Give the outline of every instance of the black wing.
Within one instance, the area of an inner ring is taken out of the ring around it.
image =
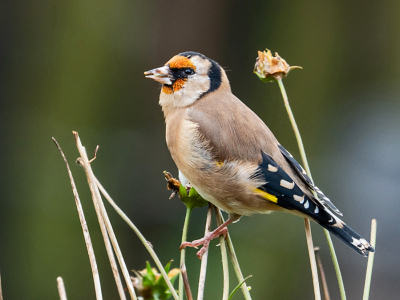
[[[255,176],[264,179],[266,183],[257,189],[258,194],[270,201],[275,203],[280,206],[289,210],[297,210],[311,217],[319,222],[334,224],[340,220],[333,217],[325,208],[322,204],[313,202],[300,188],[286,172],[266,153],[262,153],[263,160],[259,167]]]
[[[309,187],[311,190],[315,191],[318,197],[317,201],[319,201],[322,205],[326,205],[336,213],[341,216],[343,215],[337,208],[330,200],[328,197],[326,197],[318,187],[314,185],[313,181],[309,177],[304,169],[293,157],[283,146],[279,145],[279,148],[286,159],[292,166],[297,172],[298,174]]]

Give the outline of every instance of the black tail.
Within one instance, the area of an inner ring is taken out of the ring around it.
[[[263,160],[258,169],[255,177],[260,176],[265,179],[265,183],[254,191],[267,200],[272,202],[286,209],[300,212],[306,215],[343,241],[343,242],[363,256],[368,256],[368,251],[374,252],[373,247],[363,238],[349,227],[341,220],[337,217],[318,199],[312,199],[302,191],[298,185],[293,180],[268,154],[262,152]],[[333,208],[338,211],[334,205]],[[326,197],[321,193],[322,197]],[[317,189],[314,185],[314,190]],[[324,202],[327,203],[329,199]]]
[[[317,222],[319,224],[341,240],[346,244],[357,252],[367,258],[368,252],[375,252],[374,248],[363,238],[357,233],[348,226],[346,224],[342,224],[342,228],[332,226],[327,223]]]

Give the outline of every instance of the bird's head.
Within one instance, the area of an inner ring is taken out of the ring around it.
[[[229,82],[223,69],[214,61],[199,53],[193,52],[183,52],[173,57],[162,67],[153,69],[144,73],[146,78],[150,78],[163,84],[160,96],[160,106],[185,107],[190,105],[207,94],[217,90],[222,86],[229,86]]]

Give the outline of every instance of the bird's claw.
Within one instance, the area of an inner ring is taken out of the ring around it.
[[[203,238],[196,240],[192,242],[183,242],[180,247],[180,251],[181,250],[187,247],[192,247],[197,249],[199,245],[203,245],[203,246],[197,253],[198,258],[201,259],[203,255],[209,247],[210,241],[218,237],[223,234],[226,239],[228,233],[228,229],[226,227],[219,230],[217,230],[207,233]]]

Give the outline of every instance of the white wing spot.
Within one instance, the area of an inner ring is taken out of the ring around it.
[[[371,247],[370,246],[370,244],[363,238],[362,238],[359,240],[361,243],[362,244],[367,248]]]
[[[304,205],[304,206],[307,210],[309,208],[309,204],[308,200],[307,200]]]
[[[277,172],[278,170],[278,168],[273,166],[270,164],[268,164],[268,171],[273,172]]]
[[[364,245],[362,245],[362,244],[359,240],[354,238],[355,237],[352,237],[353,241],[350,243],[352,244],[358,248],[360,249],[364,249]]]
[[[331,216],[331,220],[330,218],[329,223],[332,223],[333,222],[333,218]]]
[[[286,188],[289,189],[294,189],[292,188],[296,185],[295,184],[294,182],[291,182],[291,183],[287,181],[282,179],[280,182],[280,184],[281,186]]]
[[[304,195],[302,196],[295,195],[293,196],[294,200],[295,200],[299,202],[301,202],[301,205],[304,201],[304,197],[306,197]]]
[[[319,209],[317,205],[314,211],[315,214],[318,214],[319,213]]]

